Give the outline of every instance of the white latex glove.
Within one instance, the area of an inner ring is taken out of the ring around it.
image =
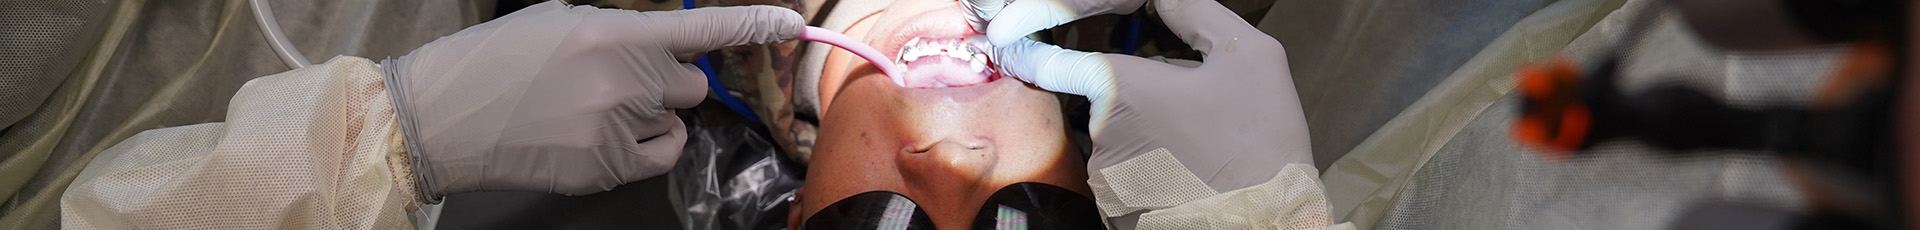
[[[383,65],[389,70],[388,87],[394,99],[422,194],[432,201],[443,195],[461,192],[515,190],[577,195],[606,191],[618,185],[661,174],[672,168],[687,138],[684,125],[673,113],[674,108],[690,108],[703,100],[707,91],[702,71],[680,59],[730,46],[779,42],[799,37],[805,21],[793,10],[767,6],[727,7],[660,12],[642,12],[568,5],[551,0],[444,37]]]
[[[1207,0],[1155,0],[1155,7],[1171,31],[1204,54],[1204,63],[1180,65],[1133,56],[1067,50],[1018,36],[1078,18],[1104,13],[1130,12],[1142,5],[1144,0],[1018,0],[999,12],[987,35],[997,43],[996,60],[1006,73],[1048,90],[1087,96],[1094,103],[1091,122],[1094,150],[1088,169],[1092,174],[1160,148],[1166,148],[1185,169],[1219,193],[1266,182],[1288,163],[1312,164],[1307,127],[1280,42],[1259,31],[1220,4]]]
[[[961,0],[966,9],[965,14],[971,28],[975,31],[984,33],[988,30],[987,22],[991,21],[997,13],[1007,5],[1009,0]],[[1052,25],[1046,26],[1051,27]]]
[[[1141,8],[1148,0],[962,0],[970,24],[975,30],[986,34],[992,44],[1002,46],[1009,45],[1021,38],[1040,30],[1046,29],[1087,17],[1106,14],[1129,14]],[[1194,26],[1224,27],[1247,24],[1243,21],[1234,19],[1240,23],[1216,25],[1190,24]],[[1168,12],[1166,8],[1159,12]]]

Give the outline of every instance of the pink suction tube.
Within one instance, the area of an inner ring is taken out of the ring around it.
[[[883,55],[876,49],[843,34],[822,28],[807,25],[799,39],[810,41],[821,42],[828,44],[847,50],[872,63],[891,79],[897,85],[905,85],[902,73],[904,71],[890,59]]]

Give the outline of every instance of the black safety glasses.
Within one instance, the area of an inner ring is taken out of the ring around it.
[[[1061,187],[1036,182],[1023,182],[1004,187],[996,192],[985,202],[973,222],[973,229],[1103,229],[1104,225],[1095,203],[1089,198]],[[931,219],[917,204],[901,194],[888,191],[870,191],[843,199],[827,206],[806,220],[800,229],[861,229],[886,229],[890,230],[911,229],[935,229]]]

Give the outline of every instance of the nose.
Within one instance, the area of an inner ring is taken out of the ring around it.
[[[897,159],[902,167],[902,175],[908,177],[910,183],[917,182],[933,183],[927,185],[970,185],[986,178],[997,160],[997,153],[992,140],[974,137],[955,137],[943,139],[919,151],[905,151]]]

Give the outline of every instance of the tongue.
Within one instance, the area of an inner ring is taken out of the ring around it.
[[[907,64],[904,81],[905,87],[918,88],[934,88],[957,87],[976,85],[988,82],[991,73],[984,69],[976,71],[969,67],[969,62],[949,57],[931,56],[920,58]]]

